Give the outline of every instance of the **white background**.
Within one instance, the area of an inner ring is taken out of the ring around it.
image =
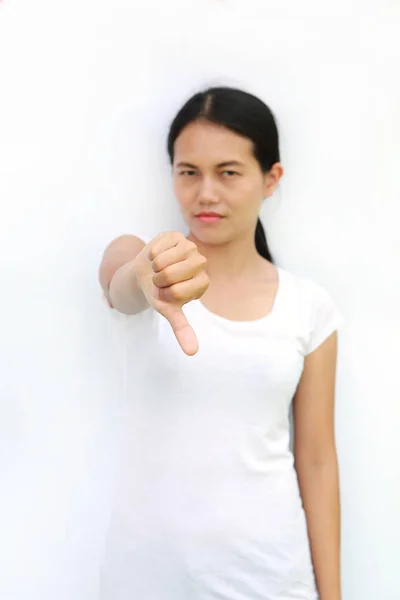
[[[340,337],[337,396],[337,436],[341,470],[343,525],[343,600],[399,600],[400,476],[400,394],[399,390],[400,326],[399,158],[400,142],[399,42],[400,0],[322,2],[289,0],[181,0],[137,2],[130,0],[4,0],[0,4],[0,580],[1,600],[97,600],[98,572],[107,520],[121,405],[120,339],[117,325],[102,306],[96,272],[104,245],[123,232],[153,232],[182,226],[171,191],[165,141],[169,122],[188,95],[208,84],[223,83],[243,86],[268,102],[278,117],[286,175],[278,193],[265,207],[263,215],[272,250],[278,264],[312,278],[330,291],[348,321]]]

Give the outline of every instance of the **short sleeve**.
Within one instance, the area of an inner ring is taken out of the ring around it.
[[[310,354],[327,339],[330,335],[336,331],[343,325],[345,321],[344,317],[337,307],[329,293],[322,287],[312,282],[311,289],[311,303],[310,326],[309,337],[306,354]]]

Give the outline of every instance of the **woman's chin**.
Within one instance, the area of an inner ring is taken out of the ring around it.
[[[212,231],[208,230],[206,231],[198,228],[194,228],[190,231],[195,240],[202,244],[207,245],[222,245],[228,242],[227,237],[220,232]]]

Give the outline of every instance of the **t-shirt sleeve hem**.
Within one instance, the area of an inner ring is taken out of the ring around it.
[[[324,342],[336,331],[337,331],[342,327],[345,322],[344,316],[338,311],[336,311],[336,315],[318,334],[312,341],[309,345],[307,350],[306,355],[310,354],[318,348]]]

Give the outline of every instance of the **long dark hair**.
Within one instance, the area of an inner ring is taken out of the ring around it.
[[[276,162],[280,162],[279,141],[278,129],[273,113],[265,103],[255,96],[242,90],[229,87],[212,87],[191,97],[180,110],[171,124],[167,142],[168,153],[172,165],[174,153],[174,144],[177,138],[184,128],[192,122],[202,118],[231,130],[253,141],[253,152],[263,172],[267,173]],[[258,253],[269,261],[274,262],[269,249],[264,229],[259,217],[258,219],[255,234],[255,243]]]

